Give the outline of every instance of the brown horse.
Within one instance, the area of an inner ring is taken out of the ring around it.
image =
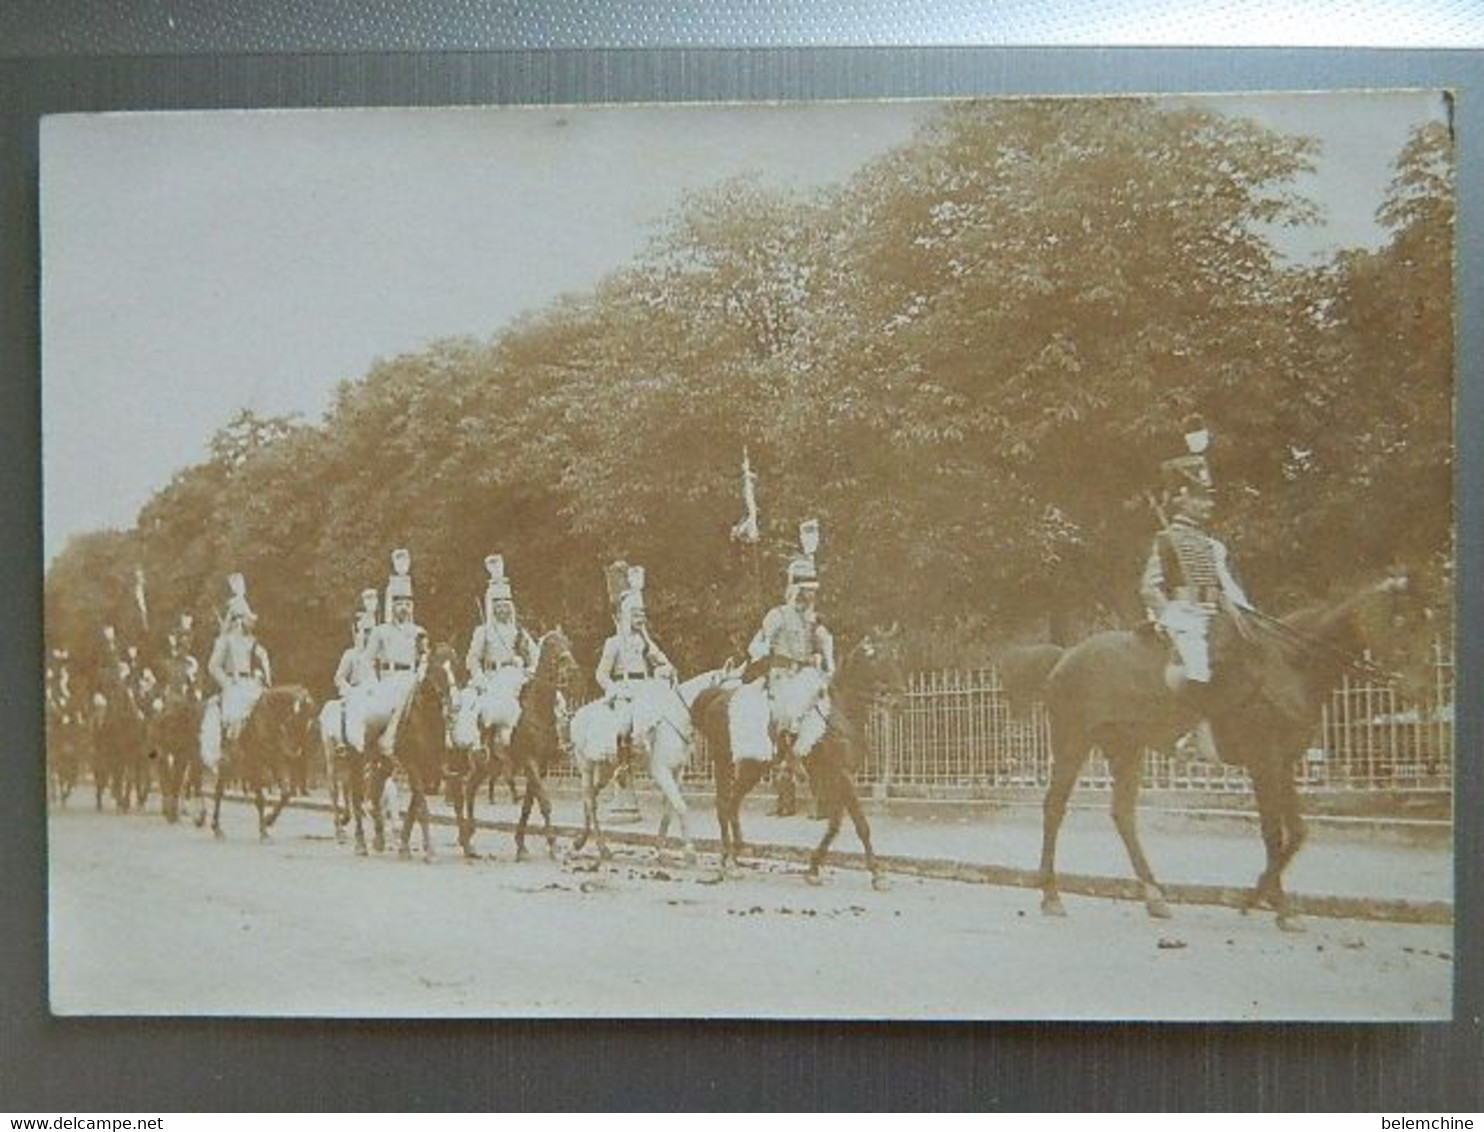
[[[223,741],[221,762],[217,766],[211,826],[214,835],[221,840],[225,835],[219,818],[226,782],[235,776],[253,792],[257,814],[260,841],[270,840],[270,830],[290,800],[293,774],[297,763],[306,757],[316,721],[315,700],[301,685],[275,685],[264,690],[235,738]],[[270,810],[265,799],[265,790],[271,784],[279,794]]]
[[[433,650],[425,670],[416,683],[410,701],[396,726],[394,758],[389,758],[379,750],[380,733],[369,728],[365,737],[368,786],[367,795],[371,803],[375,827],[374,845],[378,852],[385,848],[385,822],[381,802],[387,782],[398,766],[405,773],[410,793],[401,829],[399,853],[404,860],[411,857],[410,837],[414,822],[420,827],[425,860],[432,862],[436,856],[431,842],[429,796],[437,794],[442,781],[447,751],[447,738],[455,699],[451,673],[454,650],[446,642]]]
[[[197,667],[192,659],[181,657],[168,660],[165,667],[166,677],[157,708],[150,713],[147,724],[148,748],[159,777],[162,814],[170,824],[179,820],[182,796],[191,784],[199,786],[201,766],[199,758],[199,735],[203,704],[197,680]]]
[[[543,635],[538,644],[538,659],[535,673],[522,690],[520,718],[511,736],[507,756],[511,780],[520,775],[525,779],[515,837],[517,862],[529,859],[525,839],[532,809],[539,805],[549,856],[556,856],[556,837],[551,825],[551,803],[544,784],[545,775],[563,755],[563,739],[558,723],[558,703],[577,668],[569,638],[559,625]]]
[[[1043,845],[1039,876],[1044,914],[1065,916],[1055,877],[1055,846],[1071,793],[1094,745],[1102,750],[1113,776],[1112,817],[1142,888],[1148,913],[1160,919],[1171,915],[1139,842],[1136,813],[1144,750],[1167,748],[1205,716],[1223,761],[1245,767],[1252,781],[1267,863],[1248,898],[1247,907],[1271,906],[1284,930],[1302,930],[1282,885],[1283,872],[1306,839],[1293,768],[1311,738],[1325,700],[1347,670],[1355,668],[1375,639],[1382,614],[1399,621],[1398,598],[1409,588],[1405,577],[1394,577],[1361,589],[1328,606],[1306,610],[1279,620],[1246,613],[1240,623],[1225,615],[1214,622],[1211,643],[1216,677],[1193,704],[1188,689],[1176,696],[1165,683],[1170,647],[1149,630],[1100,632],[1063,653],[1045,677],[1043,696],[1049,719],[1053,766],[1043,812]],[[1033,675],[1046,658],[1038,655],[1027,666]],[[1025,683],[1017,672],[1007,683]]]
[[[117,811],[128,812],[136,799],[142,809],[148,794],[148,765],[146,759],[146,715],[131,681],[121,671],[117,676],[101,684],[92,695],[89,723],[92,773],[98,810],[102,811],[104,794],[111,793]]]
[[[819,884],[827,853],[848,813],[862,845],[875,888],[885,889],[888,885],[876,859],[869,825],[852,778],[866,743],[865,722],[873,703],[897,699],[905,688],[906,677],[899,631],[895,628],[869,633],[847,654],[830,684],[827,701],[814,709],[825,712],[825,728],[823,736],[802,760],[814,794],[828,822],[824,836],[811,856],[805,879]],[[735,867],[745,847],[740,824],[740,805],[770,765],[761,759],[734,760],[730,740],[730,708],[738,690],[720,686],[700,692],[691,714],[703,733],[713,760],[717,811],[721,837],[723,875]]]

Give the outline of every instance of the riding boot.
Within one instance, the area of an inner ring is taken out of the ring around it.
[[[1209,682],[1186,681],[1180,691],[1184,702],[1199,719],[1191,733],[1199,759],[1208,762],[1220,762],[1220,756],[1208,716],[1211,699]]]

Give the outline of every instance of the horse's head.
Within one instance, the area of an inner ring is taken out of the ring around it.
[[[1284,620],[1296,634],[1290,645],[1327,681],[1326,669],[1333,669],[1335,676],[1347,667],[1381,681],[1396,682],[1404,694],[1414,697],[1431,689],[1436,676],[1437,660],[1435,652],[1439,636],[1448,632],[1448,624],[1427,601],[1424,590],[1410,572],[1395,569],[1382,578],[1351,591],[1335,603],[1301,612]]]
[[[578,667],[569,639],[562,627],[558,625],[541,636],[538,642],[538,656],[536,670],[536,678],[560,687],[565,686]]]
[[[417,698],[432,697],[437,701],[440,710],[446,717],[455,710],[459,697],[459,688],[456,672],[458,653],[449,642],[441,642],[429,654],[425,674],[419,686]]]
[[[254,708],[244,731],[244,736],[255,736],[273,747],[281,756],[296,759],[305,755],[313,741],[317,724],[316,703],[312,694],[302,685],[276,685],[265,690]]]
[[[858,691],[862,694],[893,707],[905,692],[907,681],[904,644],[899,624],[894,623],[889,629],[874,628],[864,636],[846,656],[837,679],[837,686]]]

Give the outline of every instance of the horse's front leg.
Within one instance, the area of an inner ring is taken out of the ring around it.
[[[592,807],[593,787],[596,772],[594,763],[584,759],[581,764],[580,773],[580,791],[583,809],[583,828],[572,841],[571,850],[574,853],[580,852],[585,846],[592,833]]]
[[[286,808],[292,798],[298,776],[296,772],[279,768],[273,771],[273,782],[277,789],[278,796],[272,809],[266,817],[266,828],[271,829]]]
[[[217,763],[211,826],[214,836],[218,839],[224,839],[225,835],[221,825],[221,807],[227,781],[227,754],[224,750],[221,758]]]
[[[615,778],[619,767],[616,759],[597,764],[590,804],[593,833],[598,850],[600,860],[609,860],[612,856],[601,822],[599,800],[603,791]]]
[[[367,846],[365,838],[363,812],[364,808],[365,778],[364,756],[360,756],[353,750],[346,750],[343,788],[350,817],[354,830],[355,854],[362,856],[367,855]]]
[[[869,871],[872,877],[872,887],[880,892],[889,890],[890,884],[876,857],[869,823],[854,783],[846,769],[842,766],[840,770],[841,780],[838,785],[842,798],[843,809],[850,817],[856,833],[861,842]],[[825,784],[829,771],[809,766],[811,788],[816,802],[821,802],[828,789]]]
[[[1043,837],[1038,879],[1042,895],[1041,910],[1044,915],[1062,917],[1067,914],[1060,896],[1056,878],[1055,861],[1059,832],[1067,811],[1069,800],[1083,765],[1090,753],[1090,744],[1078,731],[1060,723],[1057,717],[1051,719],[1051,740],[1052,754],[1051,777],[1043,803]]]
[[[1142,751],[1136,743],[1104,744],[1104,752],[1113,776],[1112,819],[1124,845],[1132,867],[1140,883],[1148,915],[1158,919],[1169,919],[1172,914],[1144,853],[1137,829],[1137,806],[1142,768]]]
[[[552,804],[544,782],[544,776],[539,766],[532,764],[529,771],[528,786],[528,793],[533,794],[542,817],[544,838],[547,844],[549,858],[555,860],[557,856],[557,840],[552,821]]]
[[[365,803],[371,808],[374,829],[373,846],[376,852],[383,852],[386,847],[385,815],[381,801],[389,777],[384,765],[384,761],[379,755],[367,754],[364,772]]]
[[[421,791],[421,784],[415,776],[409,773],[408,787],[410,796],[405,811],[399,838],[399,856],[405,860],[410,860],[412,856],[410,842],[413,827],[417,821],[417,812]]]
[[[419,826],[422,835],[424,860],[428,863],[432,863],[437,859],[431,836],[430,824],[431,809],[428,797],[428,792],[425,788],[415,797]]]
[[[695,865],[696,853],[688,819],[688,808],[678,781],[676,771],[654,758],[650,768],[651,777],[661,792],[667,806],[661,818],[660,835],[662,846],[668,832],[669,817],[673,813],[680,828],[685,864]]]
[[[1281,764],[1275,767],[1263,767],[1252,772],[1252,779],[1266,855],[1266,867],[1242,906],[1244,912],[1266,904],[1274,909],[1278,927],[1283,931],[1302,932],[1305,927],[1299,915],[1294,911],[1282,883],[1283,872],[1306,840],[1307,832],[1299,810],[1297,790],[1288,766]]]
[[[747,796],[761,780],[769,765],[767,761],[758,759],[746,759],[736,764],[726,808],[726,813],[731,832],[731,866],[734,872],[742,857],[748,850],[743,835],[740,819],[740,811]],[[728,864],[724,861],[724,872]]]

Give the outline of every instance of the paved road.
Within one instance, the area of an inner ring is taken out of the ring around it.
[[[1181,907],[1173,921],[1152,922],[1136,903],[1068,897],[1069,920],[1040,917],[1033,892],[976,884],[897,877],[888,893],[873,891],[863,873],[838,870],[823,889],[808,887],[791,864],[762,863],[737,880],[716,884],[714,862],[689,868],[644,849],[621,849],[615,860],[512,863],[507,835],[483,835],[495,858],[469,863],[447,855],[432,865],[385,856],[359,860],[329,838],[325,814],[286,812],[273,843],[258,844],[247,812],[225,814],[232,837],[220,844],[191,827],[166,827],[157,816],[102,815],[73,809],[50,818],[52,1004],[59,1013],[359,1015],[811,1016],[1033,1018],[1419,1019],[1449,1015],[1453,932],[1447,927],[1312,918],[1306,935],[1278,933],[1269,916],[1245,917],[1224,908]]]

